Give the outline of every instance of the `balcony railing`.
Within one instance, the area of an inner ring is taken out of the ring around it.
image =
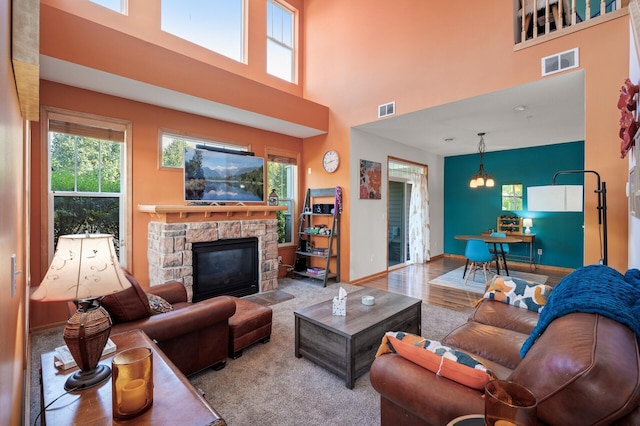
[[[517,3],[519,7],[516,11],[516,30],[514,35],[516,44],[528,44],[555,36],[559,36],[568,32],[575,31],[619,15],[617,12],[627,7],[629,0],[519,0]]]

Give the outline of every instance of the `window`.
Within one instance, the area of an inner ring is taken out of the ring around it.
[[[523,184],[511,184],[509,185],[502,185],[502,211],[515,211],[523,209]]]
[[[267,1],[267,73],[292,83],[294,79],[294,13],[281,5],[271,0]]]
[[[161,29],[164,31],[240,62],[244,61],[244,0],[220,0],[212,1],[190,0],[161,0]]]
[[[127,14],[127,0],[89,0],[92,2],[122,14]]]
[[[119,254],[125,236],[124,221],[126,196],[125,173],[125,127],[114,123],[95,123],[81,118],[62,116],[51,114],[48,120],[49,160],[49,216],[53,218],[50,233],[51,248],[55,248],[59,236],[68,234],[91,233],[111,234],[115,236],[116,249]]]
[[[274,189],[279,198],[279,205],[287,207],[287,210],[277,211],[278,225],[278,244],[293,244],[294,240],[293,236],[293,232],[295,228],[294,219],[295,205],[297,190],[297,155],[292,153],[274,153],[268,153],[267,170],[268,178],[267,182],[268,186],[265,190],[268,195]]]
[[[184,168],[184,148],[187,147],[195,148],[198,144],[240,151],[248,151],[248,146],[235,145],[214,141],[196,138],[182,135],[174,134],[164,131],[161,135],[161,153],[160,166],[167,168]]]

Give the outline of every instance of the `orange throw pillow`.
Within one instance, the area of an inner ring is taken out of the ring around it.
[[[432,372],[472,388],[482,390],[487,382],[496,378],[492,372],[476,359],[466,353],[444,345],[437,341],[429,340],[419,336],[403,332],[386,332],[381,345],[376,356],[386,353],[392,352]]]

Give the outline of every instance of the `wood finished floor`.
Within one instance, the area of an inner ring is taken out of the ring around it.
[[[421,299],[426,303],[462,312],[470,312],[475,301],[482,296],[477,293],[430,284],[430,280],[466,264],[464,258],[442,257],[423,264],[416,264],[392,270],[385,275],[360,282],[357,285],[398,293]],[[547,269],[537,268],[534,272],[549,276],[547,283],[552,286],[558,283],[568,272]],[[528,265],[509,263],[509,269],[514,271],[531,272]]]

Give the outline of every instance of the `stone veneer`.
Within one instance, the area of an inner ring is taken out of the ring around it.
[[[193,289],[193,262],[192,243],[213,241],[224,239],[258,237],[259,283],[260,292],[276,289],[278,285],[278,246],[277,219],[265,218],[267,219],[253,219],[209,221],[170,223],[151,221],[148,226],[148,250],[149,278],[151,286],[174,280],[182,282],[187,289],[188,301],[192,301]]]

